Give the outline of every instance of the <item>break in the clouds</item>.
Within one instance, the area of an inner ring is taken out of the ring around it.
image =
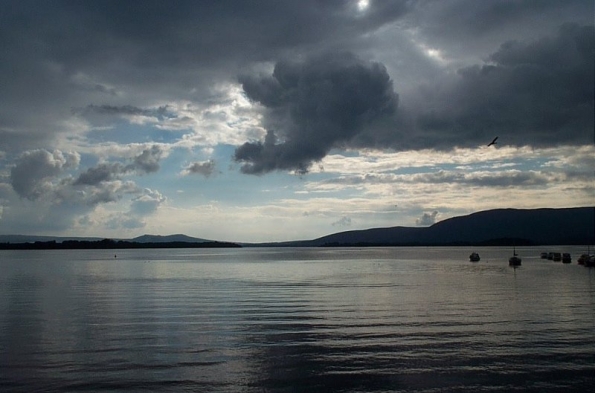
[[[398,98],[389,75],[382,64],[364,61],[348,53],[330,53],[300,62],[278,62],[271,76],[241,78],[243,88],[249,98],[266,107],[264,123],[268,131],[264,141],[247,142],[235,151],[235,159],[241,162],[243,173],[259,174],[277,170],[292,170],[302,173],[307,172],[312,163],[320,160],[333,148],[349,143],[358,133],[377,122],[394,115],[397,107]]]

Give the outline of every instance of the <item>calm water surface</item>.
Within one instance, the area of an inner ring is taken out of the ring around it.
[[[509,249],[495,248],[251,249],[169,250],[0,251],[0,390],[8,392],[194,391],[201,392],[432,392],[523,391],[546,392],[590,391],[595,385],[595,270],[576,265],[576,258],[585,250],[580,247],[558,247],[550,251],[572,252],[573,263],[569,265],[539,259],[539,253],[547,249],[520,248],[523,264],[518,270],[508,267]],[[467,261],[470,251],[478,251],[483,259],[477,263]]]

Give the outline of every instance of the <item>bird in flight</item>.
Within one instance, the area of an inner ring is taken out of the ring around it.
[[[492,141],[493,142],[491,142],[487,145],[488,147],[496,144],[496,142],[498,138],[499,137],[495,137]]]

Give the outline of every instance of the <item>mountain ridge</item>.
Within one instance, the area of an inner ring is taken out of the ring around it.
[[[556,208],[527,209],[496,209],[477,212],[444,220],[427,227],[418,228],[412,227],[393,227],[341,232],[325,236],[311,241],[315,245],[394,245],[447,245],[466,244],[487,245],[491,244],[514,245],[514,243],[533,244],[585,244],[594,242],[595,214],[595,207]]]
[[[595,242],[595,207],[575,207],[567,208],[514,209],[510,208],[486,210],[446,219],[427,227],[411,227],[401,226],[345,231],[331,234],[310,240],[301,240],[281,242],[237,243],[246,246],[258,247],[307,246],[313,247],[326,246],[353,246],[456,245],[510,245],[533,244],[537,245],[558,244],[591,244]],[[152,235],[146,234],[129,239],[113,239],[137,243],[202,243],[213,241],[181,234],[165,235]],[[0,243],[20,243],[57,241],[99,241],[106,238],[96,237],[68,237],[25,235],[0,235]]]

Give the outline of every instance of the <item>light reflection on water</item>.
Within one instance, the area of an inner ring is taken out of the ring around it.
[[[519,270],[508,267],[509,249],[480,247],[481,263],[468,262],[469,248],[405,248],[319,249],[116,250],[117,259],[112,251],[24,251],[0,253],[0,391],[212,391],[216,392],[437,391],[583,391],[595,385],[595,270],[538,259],[541,248],[519,248],[524,264]],[[583,248],[566,247],[576,260]]]

